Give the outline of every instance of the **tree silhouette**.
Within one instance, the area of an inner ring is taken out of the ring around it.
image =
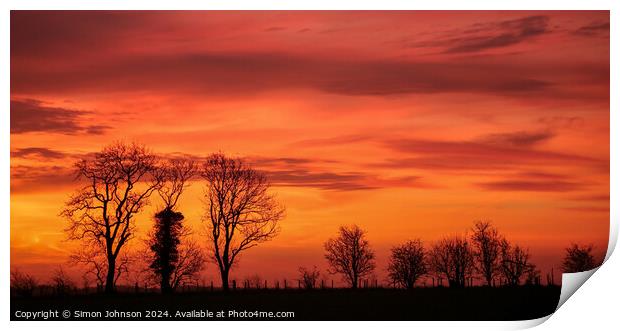
[[[34,291],[37,286],[37,282],[34,277],[26,273],[24,273],[18,270],[15,270],[10,272],[10,286],[18,296],[28,297],[32,296]]]
[[[80,264],[85,266],[84,274],[83,277],[84,281],[90,283],[91,280],[95,282],[98,291],[104,288],[106,284],[106,278],[108,274],[108,266],[105,248],[95,246],[93,247],[83,247],[81,249],[70,255],[69,260],[72,264]],[[131,261],[129,256],[125,251],[115,260],[115,267],[113,285],[115,286],[119,279],[129,271],[128,267]]]
[[[475,222],[471,239],[474,248],[473,252],[477,270],[483,277],[487,286],[493,286],[493,281],[501,272],[501,242],[502,238],[495,227],[493,227],[490,222],[483,221]]]
[[[209,240],[212,246],[214,258],[218,266],[224,291],[229,290],[229,273],[241,252],[271,239],[276,236],[279,230],[278,223],[284,216],[284,208],[278,204],[274,195],[269,193],[270,184],[264,174],[252,168],[241,159],[228,157],[221,153],[210,155],[204,164],[201,175],[207,182],[205,201],[207,213],[203,220],[207,225]]]
[[[419,278],[427,272],[426,261],[426,254],[422,242],[419,240],[409,241],[401,245],[391,249],[391,255],[388,267],[389,277],[392,281],[394,283],[407,289],[412,289]]]
[[[163,181],[158,193],[164,203],[164,208],[155,214],[154,229],[149,233],[148,244],[150,251],[147,255],[149,266],[159,284],[162,293],[171,293],[182,283],[194,277],[202,268],[204,260],[203,255],[198,246],[192,242],[182,243],[182,238],[186,242],[190,233],[183,225],[184,215],[174,210],[181,195],[187,186],[187,182],[194,176],[196,167],[193,161],[189,159],[171,159],[162,167],[163,173]]]
[[[305,289],[313,289],[317,287],[317,281],[318,281],[320,277],[320,273],[316,266],[314,266],[313,269],[309,269],[304,267],[299,267],[298,272],[299,270],[299,279],[302,285]]]
[[[52,278],[52,282],[54,286],[57,295],[64,295],[69,294],[72,290],[76,288],[75,283],[71,279],[65,272],[61,265],[57,267]]]
[[[501,271],[507,285],[514,286],[520,285],[523,278],[535,272],[535,266],[529,261],[530,257],[528,250],[523,248],[518,245],[511,245],[507,240],[503,239],[501,242]]]
[[[339,229],[339,236],[328,240],[324,245],[326,251],[325,256],[329,265],[328,272],[332,274],[340,273],[352,288],[356,289],[360,278],[370,274],[375,268],[374,257],[374,253],[370,247],[369,243],[365,238],[365,233],[357,224],[349,227],[341,226]]]
[[[587,245],[581,246],[577,244],[573,243],[570,247],[566,248],[566,254],[563,260],[562,268],[564,272],[568,273],[581,272],[593,269],[598,266],[592,253],[594,246],[592,245]]]
[[[465,287],[468,278],[472,275],[475,267],[473,253],[466,236],[454,236],[442,239],[433,245],[429,253],[429,267],[439,276],[446,276],[450,287]]]
[[[89,158],[82,159],[75,164],[78,178],[83,179],[87,184],[70,198],[61,214],[68,221],[69,225],[65,230],[69,239],[81,241],[85,248],[100,248],[104,253],[106,266],[105,291],[109,293],[114,292],[117,275],[117,260],[121,253],[124,246],[133,236],[135,228],[135,217],[148,202],[149,196],[161,186],[161,176],[157,163],[157,158],[143,146],[135,144],[116,143],[106,147]]]

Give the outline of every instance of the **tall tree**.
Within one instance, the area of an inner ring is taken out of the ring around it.
[[[472,250],[467,237],[463,236],[446,237],[434,244],[429,253],[429,266],[437,275],[446,277],[450,287],[462,287],[466,286],[468,278],[473,274],[474,268],[474,259]]]
[[[202,269],[204,259],[199,247],[188,239],[190,232],[183,224],[184,216],[181,212],[176,211],[176,207],[181,195],[188,185],[188,181],[194,176],[196,168],[195,163],[190,159],[170,159],[163,166],[163,182],[158,193],[164,204],[163,209],[156,213],[154,227],[148,237],[148,244],[150,251],[147,255],[150,270],[158,281],[162,293],[172,293],[179,284],[192,278]]]
[[[500,246],[502,238],[497,229],[493,227],[491,223],[486,221],[480,221],[475,223],[471,239],[474,250],[474,256],[476,264],[476,268],[483,277],[487,286],[493,286],[493,280],[500,274],[501,268],[501,251]]]
[[[595,246],[591,245],[587,245],[581,246],[577,244],[573,243],[570,247],[566,248],[566,254],[563,260],[562,268],[564,272],[568,273],[581,272],[593,269],[597,267],[598,265],[592,252]]]
[[[417,280],[427,272],[426,261],[426,254],[421,241],[418,239],[413,241],[409,241],[399,246],[392,248],[388,267],[389,277],[394,283],[407,289],[412,289],[414,286]]]
[[[219,267],[223,290],[227,291],[229,287],[229,274],[240,253],[261,243],[270,240],[276,236],[279,230],[278,224],[284,217],[284,207],[279,204],[274,195],[269,192],[270,185],[264,173],[254,169],[241,159],[228,157],[221,153],[217,153],[208,157],[203,166],[201,174],[206,181],[205,201],[207,213],[203,220],[207,224],[209,240],[213,250],[213,257]]]
[[[76,162],[77,177],[88,183],[66,202],[66,207],[60,214],[68,220],[69,225],[65,230],[69,239],[81,241],[86,248],[101,249],[105,258],[106,268],[105,291],[109,293],[114,292],[117,268],[117,260],[126,244],[133,236],[135,228],[135,216],[143,209],[152,193],[160,187],[162,181],[156,156],[142,145],[134,144],[115,143],[104,148],[90,157]]]
[[[530,255],[528,250],[518,245],[512,245],[505,239],[501,241],[501,271],[507,285],[516,286],[521,284],[523,279],[535,271],[535,265],[530,262]]]
[[[328,240],[324,245],[325,251],[325,257],[329,265],[329,273],[333,274],[340,273],[353,289],[358,288],[358,283],[361,277],[368,275],[375,269],[374,254],[368,241],[365,237],[365,232],[357,224],[349,227],[341,226],[339,229],[339,236]]]

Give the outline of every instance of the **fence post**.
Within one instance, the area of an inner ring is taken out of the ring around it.
[[[300,280],[298,280],[298,290],[301,286],[300,285]]]
[[[288,288],[287,287],[287,282],[285,278],[284,280],[284,289]]]
[[[334,283],[332,278],[331,283],[331,287],[333,290],[334,287]]]
[[[232,281],[233,289],[234,290],[236,290],[236,280],[234,280]]]

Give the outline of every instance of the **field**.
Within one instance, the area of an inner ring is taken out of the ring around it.
[[[239,290],[228,293],[213,291],[179,293],[167,296],[154,293],[104,295],[94,294],[57,297],[45,296],[11,299],[11,320],[26,320],[24,312],[59,311],[48,316],[50,320],[68,320],[61,315],[66,309],[74,320],[271,320],[502,320],[519,320],[539,318],[551,314],[557,305],[561,288],[557,286],[512,287],[495,288],[473,287],[459,289],[443,288],[417,288],[411,291],[381,288],[350,290],[346,289],[302,290]],[[294,316],[267,317],[268,312],[293,312]],[[107,311],[116,312],[134,312],[134,317],[123,317],[120,313],[106,318]],[[237,311],[236,315],[229,315],[229,311]],[[264,315],[251,316],[258,311]],[[223,317],[216,314],[223,310]],[[88,313],[75,313],[81,310]],[[44,315],[39,315],[38,320]]]

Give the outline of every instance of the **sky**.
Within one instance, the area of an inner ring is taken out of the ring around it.
[[[609,11],[463,11],[373,11],[327,12],[316,11],[106,12],[11,11],[11,268],[25,271],[46,282],[59,264],[77,279],[81,269],[66,262],[76,243],[68,242],[63,231],[67,224],[59,215],[68,197],[81,185],[73,179],[73,162],[115,141],[140,142],[159,154],[203,156],[219,151],[245,159],[267,175],[287,212],[278,237],[244,253],[231,278],[239,279],[256,274],[267,280],[297,277],[298,267],[318,266],[325,275],[323,244],[342,225],[357,224],[364,229],[377,257],[376,278],[384,282],[390,247],[419,237],[426,245],[447,235],[466,235],[476,220],[490,220],[510,241],[527,247],[542,274],[559,270],[564,249],[572,243],[594,244],[599,255],[605,253],[609,231]],[[202,194],[206,183],[196,180],[183,196],[179,206],[195,236],[205,247]],[[149,207],[135,218],[139,229],[130,249],[140,246],[158,202],[154,198]],[[216,265],[209,263],[202,279],[215,279]]]

